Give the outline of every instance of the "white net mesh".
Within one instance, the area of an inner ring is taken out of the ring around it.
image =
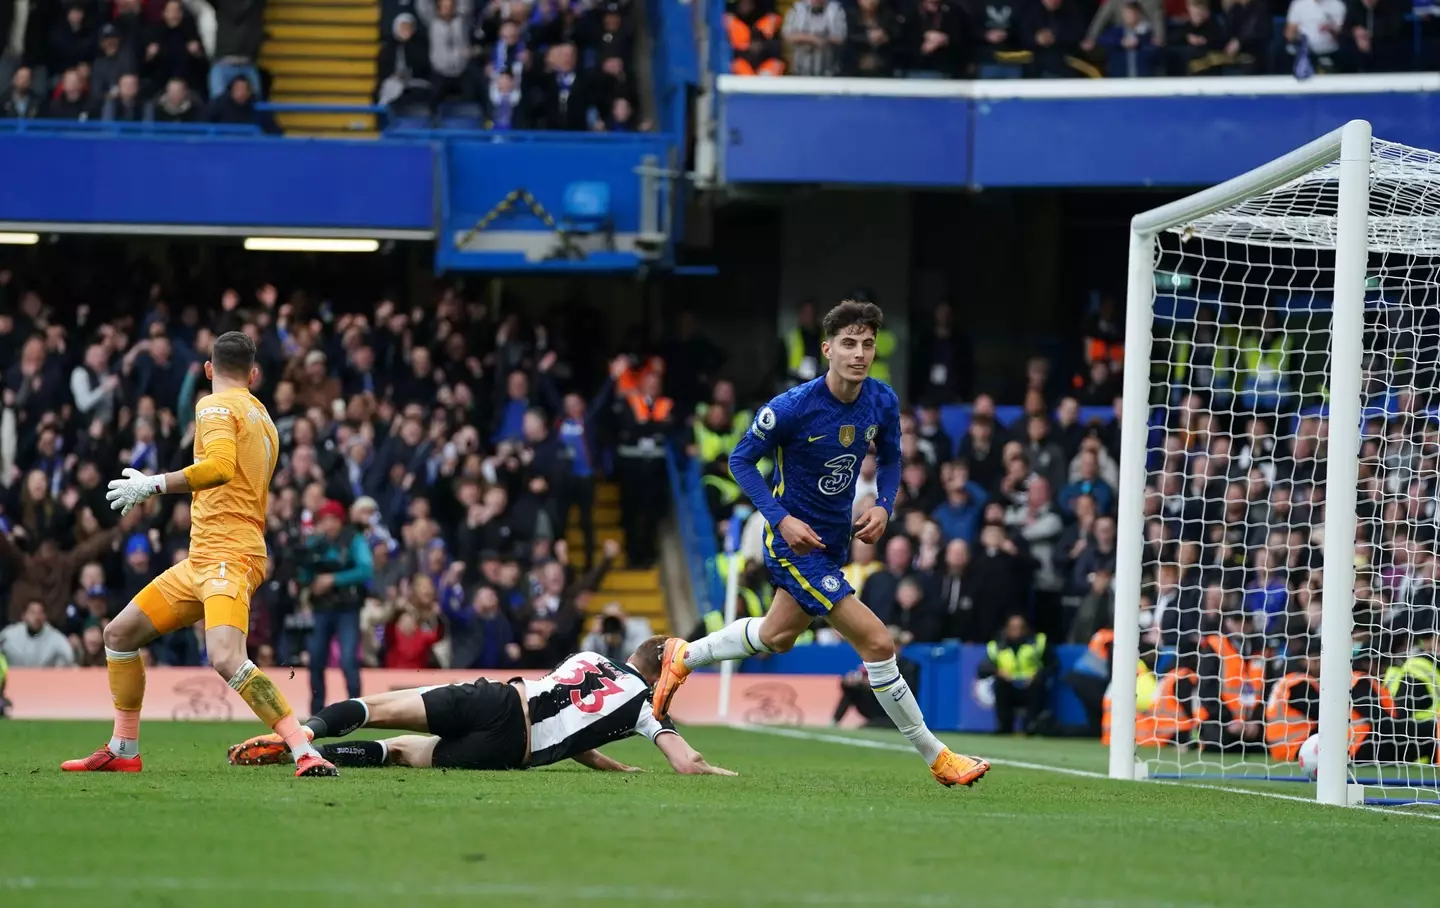
[[[1328,379],[1339,170],[1331,163],[1274,190],[1160,234],[1155,243],[1155,344],[1152,355],[1141,650],[1154,675],[1141,674],[1136,750],[1154,774],[1264,780],[1304,780],[1308,738],[1318,730],[1319,640],[1328,435]],[[1440,705],[1440,673],[1435,669],[1440,457],[1440,155],[1377,141],[1372,155],[1362,398],[1363,420],[1355,558],[1351,772],[1373,798],[1424,801],[1436,798],[1435,711]]]

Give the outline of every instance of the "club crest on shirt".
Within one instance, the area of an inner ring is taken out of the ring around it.
[[[854,442],[856,433],[856,427],[852,425],[845,425],[840,427],[838,435],[839,440],[842,446],[848,447]]]
[[[871,424],[866,430],[864,437],[864,439],[867,444],[873,441],[878,432],[878,426]]]
[[[824,577],[821,583],[823,589],[829,593],[835,593],[840,589],[841,585],[840,581],[832,575]]]

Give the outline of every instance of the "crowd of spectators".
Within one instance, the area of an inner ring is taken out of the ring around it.
[[[20,119],[42,118],[81,121],[250,124],[273,130],[273,123],[254,109],[255,99],[263,94],[257,59],[264,35],[262,0],[67,0],[31,4],[23,33],[23,48],[18,56],[7,53],[0,62],[0,75],[8,86],[0,103],[0,117]],[[8,35],[13,21],[6,15],[0,25]],[[3,4],[9,14],[15,5]]]
[[[901,416],[902,479],[892,522],[877,546],[854,540],[846,578],[902,644],[958,640],[991,648],[980,676],[994,679],[1000,728],[1008,731],[1016,706],[1028,708],[1030,723],[1045,710],[1045,673],[1056,673],[1052,643],[1090,644],[1094,658],[1069,675],[1099,728],[1114,614],[1123,343],[1118,308],[1107,298],[1087,319],[1072,380],[1064,382],[1043,356],[1030,359],[1017,383],[1001,382],[1006,401],[1022,403],[1020,418],[1003,425],[990,392],[974,393],[967,342],[952,329],[949,305],[941,304],[912,350],[911,406]],[[1200,737],[1209,746],[1265,749],[1264,696],[1283,676],[1301,699],[1319,661],[1328,438],[1322,356],[1300,341],[1316,333],[1289,332],[1282,312],[1206,304],[1185,318],[1160,321],[1153,361],[1140,599],[1141,657],[1155,677],[1199,677],[1195,696],[1210,712],[1186,718],[1190,694],[1170,692],[1162,741],[1208,714]],[[1377,679],[1402,662],[1437,624],[1440,432],[1431,391],[1438,363],[1434,345],[1374,353],[1366,367],[1355,557],[1354,622],[1355,668]],[[736,513],[747,521],[741,540],[741,614],[763,610],[770,597],[763,560],[762,518],[734,488],[729,495],[716,435],[728,420],[706,418],[696,446],[705,449],[710,512],[721,538]],[[998,674],[997,653],[1032,647],[1034,676],[1019,684]],[[856,517],[874,503],[876,471],[873,453],[863,461],[857,478]],[[961,438],[946,435],[940,405],[967,404],[969,419]],[[1407,338],[1403,312],[1398,323],[1373,326],[1375,351],[1386,351],[1384,336]],[[724,383],[710,409],[731,412]],[[1275,722],[1312,708],[1287,702]],[[817,624],[813,640],[825,641],[829,632]],[[1245,662],[1222,661],[1227,651]]]
[[[921,332],[911,354],[911,394],[919,403],[901,417],[902,482],[887,534],[874,546],[855,540],[845,578],[903,643],[956,639],[977,644],[992,640],[1012,615],[1023,615],[1052,640],[1081,642],[1110,621],[1116,537],[1114,520],[1119,436],[1116,420],[1081,422],[1081,404],[1105,406],[1107,415],[1119,413],[1119,328],[1108,300],[1088,325],[1080,375],[1063,382],[1045,357],[1032,358],[1014,384],[1004,383],[1007,398],[1024,402],[1024,418],[1009,427],[997,419],[995,395],[983,390],[966,401],[959,395],[975,385],[969,340],[952,329],[948,303],[934,308],[934,330]],[[725,459],[748,427],[751,410],[736,408],[732,384],[717,382],[713,399],[698,410],[695,450],[704,460],[710,510],[720,538],[736,511],[747,521],[742,538],[743,586],[751,603],[768,604],[760,516],[729,481]],[[862,462],[856,481],[855,515],[874,505],[876,468],[873,453]],[[970,421],[963,437],[950,438],[941,422],[941,404],[970,403]]]
[[[191,515],[185,496],[162,496],[122,518],[106,505],[106,482],[130,466],[152,473],[178,469],[192,460],[194,401],[206,392],[201,366],[217,334],[242,329],[258,343],[260,378],[253,388],[275,421],[282,445],[269,499],[267,580],[253,593],[249,641],[256,663],[344,667],[352,677],[355,667],[549,668],[590,634],[612,650],[649,635],[649,625],[594,595],[621,552],[613,541],[572,553],[564,531],[578,513],[586,540],[594,539],[589,502],[611,447],[640,446],[651,431],[662,449],[669,426],[639,424],[634,404],[659,388],[663,365],[637,376],[629,356],[607,363],[592,337],[603,328],[577,317],[547,328],[445,289],[437,301],[409,306],[387,299],[344,314],[299,292],[284,299],[274,286],[225,291],[213,306],[179,302],[158,284],[141,305],[53,305],[21,274],[0,270],[0,362],[5,363],[0,438],[0,599],[9,605],[0,650],[12,666],[102,663],[98,632],[144,585],[187,554]],[[204,629],[184,629],[148,646],[143,658],[162,665],[204,665]],[[629,535],[628,565],[640,566],[655,542]]]
[[[1410,5],[1402,0],[1065,0],[797,0],[778,6],[771,0],[734,0],[725,18],[732,55],[731,71],[736,74],[916,78],[1009,78],[1130,77],[1332,72],[1390,72],[1422,66],[1414,57]]]
[[[495,130],[540,129],[633,132],[650,128],[641,108],[635,69],[636,7],[628,0],[581,0],[573,3],[562,0],[389,0],[384,4],[377,104],[390,106],[393,116],[411,118],[438,115],[445,124],[481,124]]]

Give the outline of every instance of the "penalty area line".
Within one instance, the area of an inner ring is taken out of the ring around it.
[[[813,732],[797,728],[736,723],[727,726],[739,730],[793,739],[838,744],[861,748],[913,754],[915,750],[908,745],[831,733]],[[1149,784],[1197,788],[1250,796],[1322,806],[1312,798],[1221,785],[1162,780],[1143,780]],[[1109,781],[1110,777],[1105,773],[1009,759],[995,759],[984,757],[993,765],[1084,778]],[[1350,809],[1435,821],[1440,820],[1440,814],[1415,812],[1400,809],[1362,805],[1357,805]]]

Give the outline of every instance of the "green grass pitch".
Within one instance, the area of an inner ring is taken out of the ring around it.
[[[1337,809],[1193,786],[1117,783],[1103,779],[1104,753],[1095,742],[950,737],[952,745],[994,758],[1071,769],[1070,774],[1000,764],[973,790],[945,790],[934,784],[918,758],[897,748],[898,736],[852,734],[872,747],[730,729],[687,729],[687,736],[710,760],[742,773],[739,778],[676,777],[643,739],[609,748],[617,758],[648,768],[646,775],[601,774],[570,764],[533,772],[492,774],[405,770],[347,770],[341,778],[295,780],[287,768],[232,768],[224,763],[224,747],[253,730],[249,724],[147,724],[143,739],[146,772],[138,775],[60,774],[59,760],[84,755],[109,734],[101,723],[0,723],[0,905],[9,908],[336,906],[864,906],[1227,908],[1234,906],[1432,906],[1440,825],[1404,814]],[[1305,785],[1283,790],[1308,796]]]

